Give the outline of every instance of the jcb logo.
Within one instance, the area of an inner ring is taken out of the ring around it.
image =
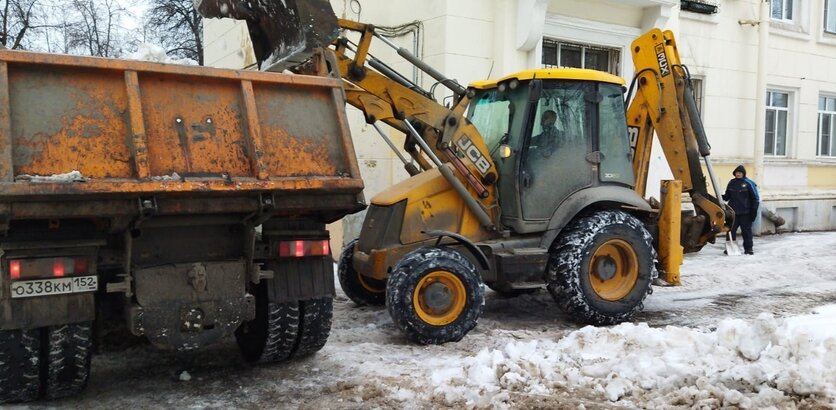
[[[631,152],[631,158],[635,156],[635,153],[638,139],[640,130],[639,127],[632,126],[628,126],[628,135]]]
[[[491,163],[484,157],[480,151],[467,136],[462,136],[456,143],[457,147],[464,153],[467,158],[471,160],[481,174],[484,175],[491,169]]]
[[[670,74],[670,70],[669,63],[666,56],[665,51],[664,43],[660,43],[655,46],[655,50],[660,69],[660,72],[662,77],[666,76]]]

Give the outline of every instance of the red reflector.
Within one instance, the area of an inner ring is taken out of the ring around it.
[[[86,258],[75,258],[74,260],[73,273],[75,274],[79,274],[88,273],[88,262]]]
[[[20,261],[18,260],[12,260],[9,262],[10,268],[10,277],[13,281],[14,280],[20,279],[21,275],[21,268]]]
[[[328,240],[322,240],[320,241],[315,241],[311,243],[310,252],[310,256],[326,256],[330,255],[330,245]]]
[[[279,249],[279,257],[295,257],[318,256],[326,256],[330,255],[330,245],[328,240],[321,240],[309,241],[298,240],[294,241],[287,241],[279,242],[278,251]]]
[[[65,273],[64,261],[63,258],[56,258],[53,263],[53,276],[56,277],[63,277]]]

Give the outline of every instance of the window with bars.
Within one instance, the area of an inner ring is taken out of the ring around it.
[[[836,0],[825,0],[824,11],[824,31],[830,33],[836,34]]]
[[[828,157],[836,157],[836,146],[834,148],[836,136],[836,97],[822,96],[819,97],[818,116],[818,128],[817,133],[818,137],[817,150],[817,156]]]
[[[696,104],[697,109],[700,114],[703,119],[705,117],[702,112],[703,104],[703,97],[704,93],[703,88],[703,80],[696,78],[691,78],[691,83],[694,97]]]
[[[542,50],[542,63],[543,67],[561,67],[584,68],[597,70],[607,72],[616,75],[620,75],[619,70],[620,50],[613,48],[573,43],[551,39],[544,39]]]
[[[790,98],[790,92],[767,90],[766,113],[766,120],[764,154],[778,156],[785,156],[786,152]]]
[[[770,0],[771,10],[771,18],[775,20],[787,22],[793,22],[794,0]]]

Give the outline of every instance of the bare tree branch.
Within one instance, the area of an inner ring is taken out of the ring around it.
[[[147,13],[147,26],[157,34],[159,40],[169,55],[194,60],[200,65],[204,65],[203,44],[203,17],[194,9],[192,0],[148,0],[151,6]]]

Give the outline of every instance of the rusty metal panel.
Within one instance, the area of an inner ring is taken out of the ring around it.
[[[251,175],[246,141],[243,137],[244,120],[240,88],[236,82],[207,79],[197,82],[193,79],[154,73],[139,73],[151,175],[169,175],[175,172],[181,175],[198,174],[225,174],[238,177]]]
[[[126,88],[128,99],[128,112],[131,137],[131,151],[133,155],[136,176],[141,179],[150,176],[150,171],[148,163],[148,156],[145,129],[140,97],[140,89],[137,71],[125,71],[125,78]]]
[[[350,175],[350,168],[344,155],[340,117],[335,109],[335,101],[330,89],[302,87],[283,87],[271,84],[257,83],[254,86],[262,137],[264,141],[264,162],[271,176],[329,176]]]
[[[195,212],[195,202],[223,196],[204,212],[227,212],[218,205],[234,200],[247,201],[234,209],[247,212],[259,209],[258,197],[267,191],[286,208],[272,210],[276,214],[298,214],[303,203],[305,215],[327,212],[329,220],[362,207],[355,198],[363,188],[344,111],[345,105],[340,80],[332,78],[161,64],[154,63],[0,50],[0,203],[9,203],[10,218],[31,217],[40,211],[50,215],[89,215],[98,211],[111,216],[138,212],[139,197],[171,198],[178,205],[165,213],[178,214]],[[22,178],[24,174],[46,176],[65,174],[75,170],[82,174],[69,180],[60,178]]]
[[[8,70],[8,65],[4,62],[0,62],[0,182],[11,182],[14,176],[13,172],[12,157],[12,141],[10,120]]]
[[[125,142],[127,131],[124,115],[127,107],[127,100],[123,77],[120,73],[94,70],[76,71],[67,68],[33,65],[9,65],[10,104],[14,175],[49,175],[66,173],[77,170],[86,176],[94,178],[129,178],[134,175],[130,163],[131,157]]]

